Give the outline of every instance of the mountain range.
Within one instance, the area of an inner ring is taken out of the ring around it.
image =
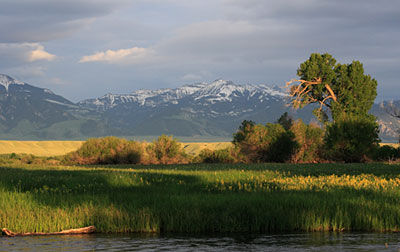
[[[275,122],[284,112],[288,112],[295,118],[300,118],[307,123],[313,120],[312,107],[308,106],[299,110],[292,110],[287,105],[288,101],[285,92],[279,88],[266,85],[238,85],[230,81],[222,80],[217,80],[211,83],[198,83],[171,89],[145,90],[138,90],[128,94],[107,94],[99,98],[89,99],[74,103],[58,95],[47,89],[36,87],[14,79],[6,75],[0,75],[0,139],[42,140],[47,139],[71,140],[112,135],[137,139],[150,138],[163,134],[174,135],[181,139],[211,141],[231,141],[232,134],[238,127],[243,120],[252,120],[258,123]],[[391,102],[387,101],[373,106],[370,112],[377,116],[381,129],[381,138],[385,141],[395,141],[399,138],[397,131],[400,127],[400,119],[391,115],[393,111],[400,108],[400,101]]]

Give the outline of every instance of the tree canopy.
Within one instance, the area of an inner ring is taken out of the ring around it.
[[[286,112],[285,113],[281,115],[281,117],[275,122],[283,126],[285,130],[289,130],[293,125],[294,121],[292,117]]]
[[[329,114],[334,121],[346,116],[374,119],[368,112],[372,106],[377,94],[377,81],[369,75],[365,75],[363,65],[358,61],[354,61],[349,64],[344,64],[336,63],[336,59],[329,54],[324,54],[312,53],[310,58],[301,64],[297,71],[297,75],[301,78],[287,82],[287,86],[293,99],[291,102],[293,107],[300,108],[313,103],[319,104],[318,108],[314,110],[314,114],[323,122],[328,121]]]

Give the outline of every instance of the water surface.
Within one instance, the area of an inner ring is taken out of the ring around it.
[[[400,251],[400,234],[392,233],[383,234],[369,233],[302,233],[300,234],[280,234],[258,235],[235,234],[211,236],[207,235],[179,235],[175,234],[161,235],[106,235],[102,234],[88,235],[54,236],[20,237],[0,237],[0,251],[242,251],[336,251]]]

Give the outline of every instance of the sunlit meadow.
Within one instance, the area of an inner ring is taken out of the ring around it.
[[[328,164],[306,165],[278,164],[225,164],[192,164],[190,165],[124,166],[55,167],[33,166],[13,166],[0,168],[0,227],[5,227],[18,232],[44,232],[95,225],[99,232],[254,232],[260,233],[282,231],[400,231],[400,165],[372,164]]]

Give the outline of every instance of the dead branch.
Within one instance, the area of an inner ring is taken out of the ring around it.
[[[321,101],[320,102],[320,106],[319,110],[321,111],[323,106],[327,106],[325,102],[325,101],[329,99],[330,98],[335,99],[337,98],[335,98],[330,95],[326,97]]]
[[[325,84],[326,89],[327,89],[330,94],[331,98],[336,102],[337,100],[337,98],[330,86],[327,84]]]
[[[12,232],[12,231],[5,228],[2,229],[3,236],[4,235],[13,237],[14,236],[37,236],[56,235],[63,235],[82,234],[87,234],[94,233],[96,230],[95,226],[88,226],[88,227],[73,229],[64,230],[59,232],[52,232],[48,233],[38,232],[18,233]]]
[[[337,103],[337,98],[333,91],[329,85],[330,84],[325,84],[325,88],[326,88],[329,94],[321,100],[316,99],[309,94],[312,90],[311,85],[317,85],[322,84],[321,78],[315,78],[314,80],[310,81],[293,79],[286,83],[286,88],[289,89],[290,87],[290,93],[289,91],[290,96],[295,98],[290,102],[294,108],[299,108],[304,100],[308,103],[313,103],[317,102],[321,104],[320,105],[319,111],[322,111],[323,106],[329,107],[326,102],[330,99]],[[301,84],[291,86],[292,84],[297,82]]]

